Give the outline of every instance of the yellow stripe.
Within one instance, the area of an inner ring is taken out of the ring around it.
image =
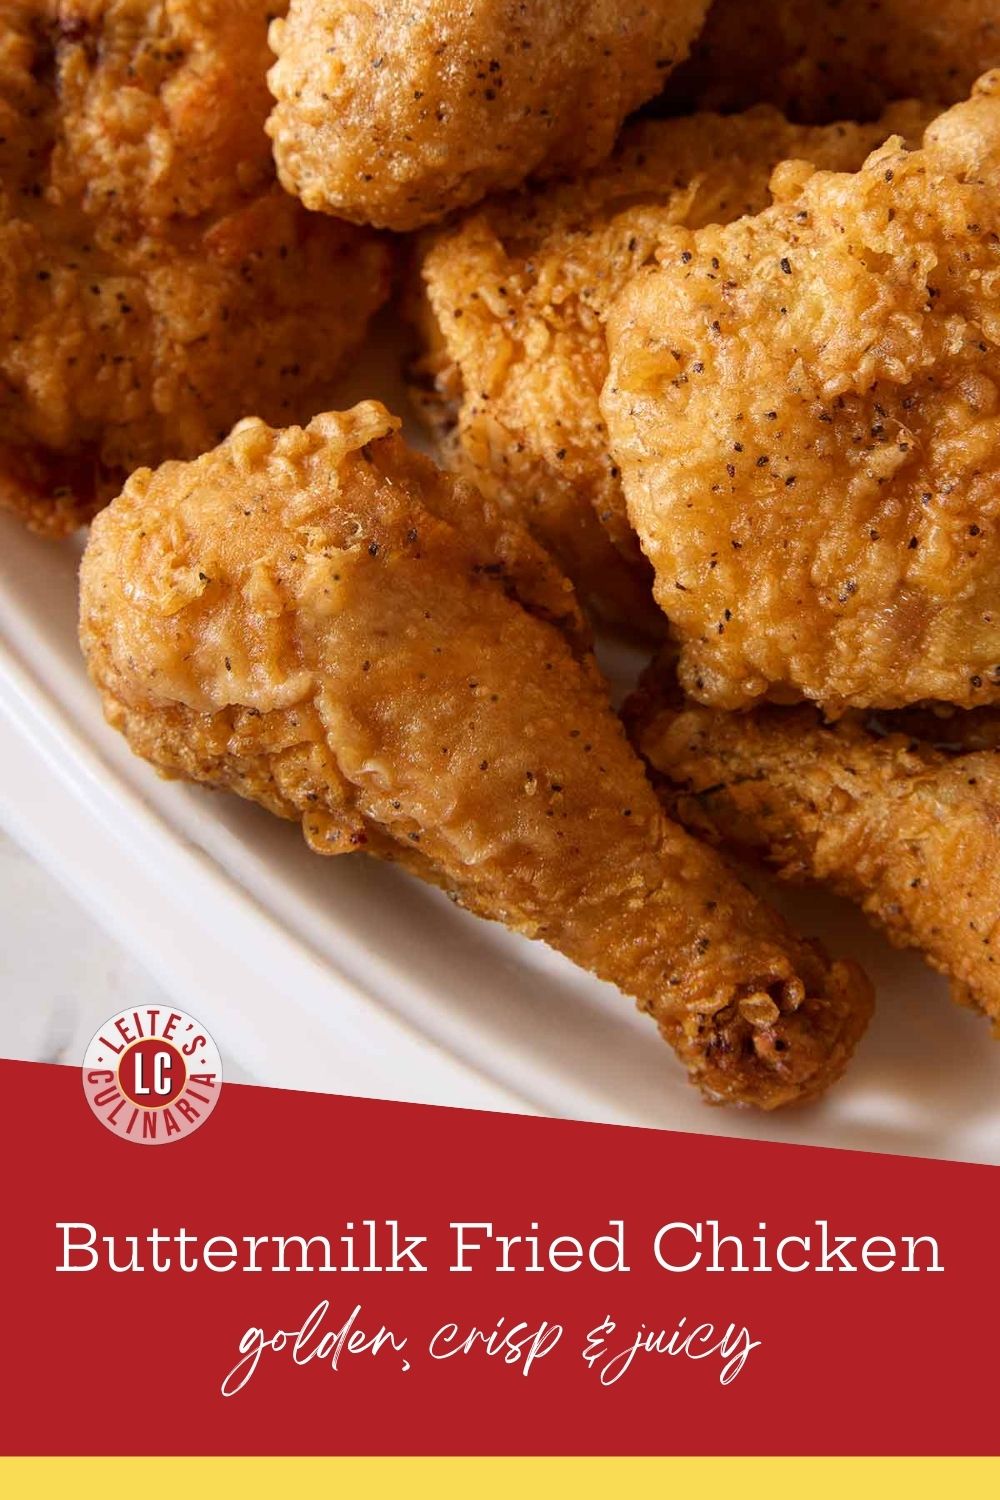
[[[506,1458],[458,1459],[271,1459],[230,1458],[58,1459],[0,1459],[0,1489],[9,1498],[58,1496],[60,1500],[108,1500],[109,1493],[130,1494],[143,1500],[215,1500],[232,1494],[242,1500],[273,1500],[277,1492],[302,1500],[355,1492],[368,1497],[414,1500],[532,1500],[551,1500],[552,1492],[572,1494],[574,1500],[604,1500],[618,1490],[633,1500],[661,1500],[692,1495],[705,1500],[793,1500],[885,1500],[886,1494],[905,1493],[908,1500],[939,1500],[941,1493],[957,1493],[965,1500],[994,1500],[1000,1492],[1000,1459],[855,1459],[843,1458],[528,1459]]]

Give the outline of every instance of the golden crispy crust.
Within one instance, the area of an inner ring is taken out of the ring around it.
[[[608,155],[625,115],[656,92],[689,45],[706,10],[706,0],[407,0],[292,0],[287,19],[272,26],[270,41],[279,58],[268,78],[277,103],[269,123],[282,183],[309,207],[378,226],[409,231],[496,191],[516,187],[531,174],[554,175],[592,166]]]
[[[328,855],[358,849],[402,863],[477,913],[547,942],[638,998],[708,1097],[771,1108],[821,1091],[843,1067],[870,1013],[870,988],[853,964],[831,964],[756,900],[717,857],[667,821],[607,702],[606,690],[574,624],[573,592],[523,530],[404,446],[386,409],[373,402],[279,433],[249,419],[218,449],[193,463],[135,473],[121,496],[96,520],[82,569],[81,640],[110,721],[161,771],[236,791],[301,824],[310,846]]]
[[[682,643],[680,671],[686,691],[698,700],[733,709],[756,701],[813,698],[835,713],[849,706],[900,706],[927,698],[969,706],[1000,701],[1000,298],[1000,73],[984,78],[975,97],[930,125],[922,151],[891,141],[855,175],[815,174],[792,199],[734,225],[676,232],[660,251],[662,264],[633,279],[609,319],[610,372],[602,400],[614,456],[621,464],[630,515],[657,573],[656,592]]]
[[[225,210],[273,181],[269,144],[262,127],[270,104],[265,75],[271,59],[267,41],[267,21],[283,6],[272,0],[57,0],[1,0],[0,24],[31,45],[31,69],[44,95],[50,87],[58,96],[58,138],[49,174],[50,191],[99,212],[106,207],[145,220]],[[4,68],[0,90],[9,98],[10,76]],[[22,135],[21,145],[34,145]]]
[[[732,110],[765,100],[803,121],[875,118],[890,100],[913,96],[949,105],[965,97],[977,77],[1000,64],[1000,18],[993,0],[812,0],[715,0],[690,59],[671,80],[668,93],[672,106]]]
[[[627,710],[636,745],[659,775],[664,806],[694,831],[732,849],[762,858],[786,879],[819,881],[856,903],[896,946],[918,948],[930,964],[952,978],[957,998],[980,1007],[1000,1032],[1000,756],[996,749],[950,755],[893,728],[893,716],[888,714],[879,737],[853,717],[830,726],[813,707],[762,709],[739,715],[671,701],[669,674],[654,673]],[[978,713],[977,735],[986,730],[983,714]]]
[[[264,141],[262,99],[250,73],[245,88],[235,67],[250,67],[249,31],[259,54],[266,23],[266,5],[168,5],[7,3],[0,49],[0,501],[38,530],[57,535],[87,520],[137,466],[211,447],[249,410],[282,422],[326,404],[342,358],[361,340],[369,315],[388,292],[389,251],[377,238],[349,226],[312,218],[279,188],[257,142]]]
[[[585,600],[611,621],[651,634],[662,630],[662,617],[651,596],[652,574],[629,523],[617,467],[610,455],[598,399],[608,366],[603,322],[610,304],[672,226],[725,222],[768,206],[770,174],[782,159],[798,156],[830,169],[854,169],[893,132],[917,138],[932,114],[920,104],[901,104],[872,126],[795,127],[767,106],[735,118],[709,115],[630,125],[606,166],[570,182],[492,200],[429,239],[421,267],[424,293],[414,315],[427,349],[416,371],[424,386],[417,402],[441,436],[445,462],[506,506],[551,550]]]

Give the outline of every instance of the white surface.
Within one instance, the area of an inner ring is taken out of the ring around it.
[[[0,945],[0,1056],[31,1061],[79,1064],[89,1040],[111,1014],[126,1007],[164,1004],[168,999],[151,975],[126,952],[107,930],[93,920],[57,881],[14,841],[0,832],[0,909],[3,913],[3,941]],[[232,1058],[223,1060],[226,1079],[236,1082],[255,1082]]]
[[[820,895],[794,896],[791,908],[800,925],[865,963],[879,987],[879,1013],[845,1081],[819,1105],[771,1116],[709,1109],[701,1103],[648,1023],[618,994],[547,950],[461,912],[440,895],[394,869],[363,858],[323,861],[307,851],[296,829],[241,801],[158,780],[104,724],[79,659],[75,636],[75,546],[43,543],[0,517],[0,815],[0,820],[55,873],[169,993],[211,1026],[223,1052],[264,1084],[489,1108],[526,1109],[585,1119],[1000,1164],[1000,1052],[981,1019],[950,1004],[945,987],[913,957],[893,954],[852,911]],[[4,1005],[33,1005],[31,986],[19,979]],[[64,918],[58,911],[40,941],[58,943]]]

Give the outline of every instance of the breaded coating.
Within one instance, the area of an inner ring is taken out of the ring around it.
[[[1000,1033],[1000,756],[996,749],[951,755],[900,732],[875,735],[855,716],[830,725],[813,706],[761,708],[747,715],[670,702],[669,674],[666,701],[660,695],[663,681],[655,676],[627,709],[637,746],[662,780],[664,805],[689,828],[733,850],[762,858],[787,880],[821,882],[859,905],[896,946],[918,948],[931,965],[951,978],[956,998],[982,1009]]]
[[[760,101],[771,102],[799,121],[820,122],[841,118],[870,119],[878,115],[888,101],[913,96],[935,101],[944,107],[963,99],[979,75],[1000,65],[1000,14],[994,0],[764,0],[715,0],[690,58],[671,80],[668,93],[672,107],[738,110]]]
[[[571,181],[490,201],[429,240],[421,265],[424,292],[415,313],[427,350],[416,369],[423,386],[417,402],[441,436],[443,460],[524,521],[570,576],[584,600],[608,620],[644,633],[662,632],[663,619],[652,598],[652,574],[629,523],[618,468],[610,456],[598,399],[608,366],[603,322],[610,304],[673,226],[725,222],[768,206],[770,174],[782,159],[799,156],[828,169],[857,169],[871,150],[895,132],[918,139],[932,112],[918,104],[901,104],[877,124],[802,128],[766,106],[735,118],[711,114],[628,126],[611,160],[599,170]]]
[[[689,696],[721,708],[809,698],[836,714],[847,707],[896,707],[927,699],[971,707],[1000,699],[1000,75],[983,78],[974,97],[933,122],[919,151],[890,140],[856,175],[816,173],[788,200],[731,226],[675,231],[660,251],[661,264],[634,277],[607,320],[611,364],[602,406],[633,522],[656,571],[656,594],[681,643],[680,675]]]
[[[471,910],[552,945],[639,1000],[708,1098],[770,1108],[818,1093],[841,1071],[869,1015],[870,987],[853,963],[831,963],[749,893],[717,855],[668,822],[626,738],[582,636],[572,588],[522,529],[404,445],[383,406],[371,401],[278,433],[249,418],[214,453],[133,475],[122,494],[95,522],[82,569],[81,640],[109,720],[162,773],[233,790],[300,824],[310,847],[329,855],[359,850],[402,864]]]
[[[267,23],[286,6],[277,0],[33,0],[1,0],[0,22],[32,40],[32,73],[58,92],[59,121],[58,162],[52,165],[52,188],[96,211],[111,203],[121,212],[144,220],[225,210],[274,181],[270,145],[263,128],[270,104],[265,75],[272,59],[267,42]]]
[[[703,19],[708,0],[407,0],[291,0],[287,19],[274,22],[270,40],[278,59],[268,77],[276,103],[268,125],[282,183],[310,208],[394,230],[414,230],[497,191],[517,187],[531,175],[554,176],[594,166],[610,153],[625,115],[656,93],[687,50]]]
[[[143,4],[0,0],[0,503],[41,532],[59,535],[79,525],[119,489],[132,468],[211,448],[248,411],[283,422],[328,405],[335,376],[389,290],[389,250],[377,237],[350,226],[310,216],[275,183],[263,128],[266,106],[256,79],[270,4]]]

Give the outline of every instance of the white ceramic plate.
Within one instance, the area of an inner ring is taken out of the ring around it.
[[[455,909],[443,896],[395,870],[364,858],[324,861],[308,853],[296,830],[237,800],[158,780],[103,723],[79,659],[75,631],[77,544],[45,544],[0,517],[0,817],[162,981],[169,992],[213,1027],[220,1045],[264,1084],[445,1104],[549,1113],[572,1118],[1000,1164],[1000,1050],[981,1019],[950,1004],[945,985],[912,956],[893,953],[851,909],[818,894],[781,894],[781,903],[802,927],[864,962],[880,991],[878,1015],[845,1080],[821,1104],[768,1117],[704,1107],[647,1021],[620,995],[547,950]],[[399,407],[391,357],[355,371],[341,404],[375,393]]]

